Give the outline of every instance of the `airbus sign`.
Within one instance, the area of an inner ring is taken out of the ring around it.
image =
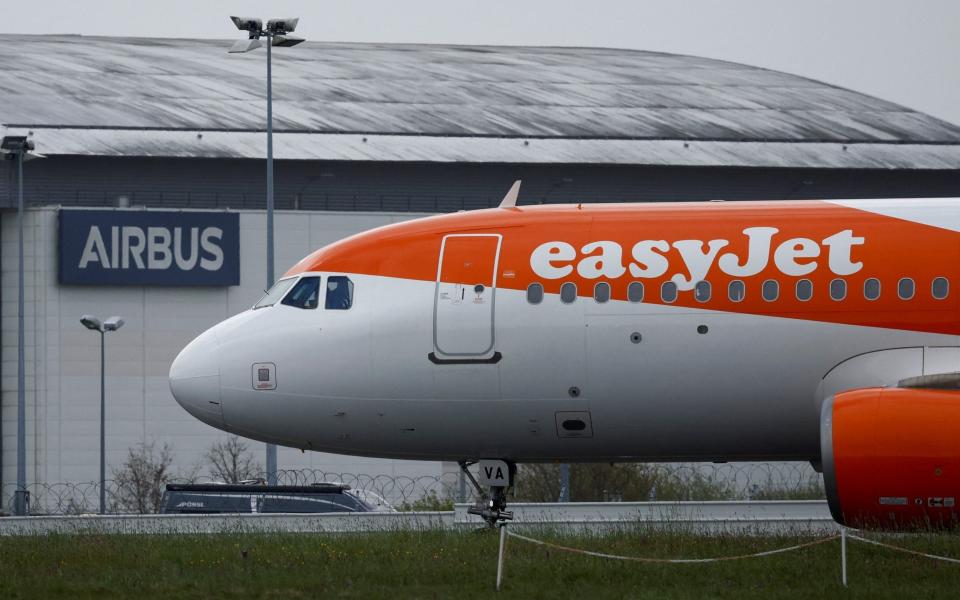
[[[239,284],[239,215],[235,213],[215,212],[120,210],[60,210],[59,215],[59,282],[63,284],[100,285],[226,286]]]

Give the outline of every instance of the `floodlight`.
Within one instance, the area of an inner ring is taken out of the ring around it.
[[[100,514],[106,514],[106,457],[105,441],[106,415],[105,392],[105,370],[106,356],[105,352],[106,332],[115,331],[123,325],[123,319],[118,316],[111,316],[103,322],[95,316],[87,314],[81,317],[81,323],[87,328],[101,333],[100,342],[100,463]]]
[[[105,331],[115,331],[122,327],[124,323],[123,319],[118,316],[111,316],[103,322],[103,327]]]
[[[19,358],[17,372],[17,409],[18,413],[17,436],[17,486],[14,496],[14,512],[21,517],[29,513],[29,492],[26,488],[26,437],[24,416],[26,411],[25,387],[24,336],[24,240],[23,217],[24,204],[23,189],[23,163],[30,159],[40,157],[31,153],[35,144],[26,136],[3,136],[0,140],[0,159],[16,160],[17,184],[17,197],[18,263],[18,336],[17,351]]]
[[[0,142],[0,155],[5,159],[12,160],[21,159],[24,163],[37,158],[45,158],[44,156],[33,152],[35,146],[33,141],[24,136],[4,136]]]
[[[276,34],[286,34],[295,31],[299,20],[299,18],[285,18],[283,19],[270,19],[267,24],[267,31]]]
[[[231,16],[230,18],[238,29],[258,33],[263,30],[262,20],[258,18],[248,17],[243,17]]]
[[[261,47],[262,43],[258,39],[253,38],[249,39],[236,41],[228,51],[228,53],[243,53],[251,51]]]
[[[293,36],[281,35],[275,35],[272,39],[272,45],[275,47],[291,47],[305,41],[303,38]]]
[[[34,143],[25,136],[4,136],[0,142],[0,150],[5,154],[15,154],[22,153],[26,154],[34,149]]]
[[[235,42],[228,53],[246,53],[262,46],[260,38],[266,38],[267,87],[267,192],[266,196],[267,262],[267,289],[274,285],[274,228],[273,224],[274,202],[273,150],[272,73],[272,47],[291,47],[305,41],[301,38],[287,35],[295,30],[300,18],[269,19],[265,30],[260,19],[232,16],[231,19],[238,28],[249,32],[249,39]],[[266,466],[268,481],[271,485],[276,485],[276,445],[267,444],[266,453]]]
[[[85,327],[89,329],[98,331],[102,331],[102,322],[97,318],[91,315],[83,315],[80,321]]]

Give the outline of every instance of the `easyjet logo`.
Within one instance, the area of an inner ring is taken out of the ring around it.
[[[606,278],[616,279],[628,273],[633,278],[659,278],[671,272],[670,278],[680,290],[691,290],[698,281],[705,280],[715,263],[722,272],[733,277],[750,277],[763,272],[771,261],[782,274],[790,276],[803,276],[812,273],[824,262],[831,272],[840,276],[852,275],[862,269],[863,263],[852,260],[853,247],[864,244],[865,238],[855,236],[849,228],[818,241],[803,237],[790,238],[774,246],[772,237],[780,231],[773,227],[751,227],[741,230],[747,241],[747,252],[742,256],[734,252],[720,252],[731,243],[726,239],[700,240],[690,239],[671,242],[664,240],[644,240],[636,242],[627,255],[620,243],[612,241],[593,241],[578,248],[566,242],[552,241],[541,244],[531,253],[530,264],[537,276],[546,279],[558,279],[569,276],[574,270],[582,277],[588,279]],[[671,264],[675,249],[682,265]]]

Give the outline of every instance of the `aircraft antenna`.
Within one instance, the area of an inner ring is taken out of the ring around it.
[[[508,208],[515,207],[517,200],[521,184],[521,180],[516,180],[502,200],[498,207],[503,208]]]

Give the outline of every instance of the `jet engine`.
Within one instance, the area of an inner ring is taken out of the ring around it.
[[[824,481],[831,513],[838,523],[857,528],[905,531],[960,528],[960,512],[956,503],[960,495],[960,390],[956,387],[960,373],[917,377],[902,381],[899,387],[867,388],[841,392],[827,399],[821,409],[821,447]]]

